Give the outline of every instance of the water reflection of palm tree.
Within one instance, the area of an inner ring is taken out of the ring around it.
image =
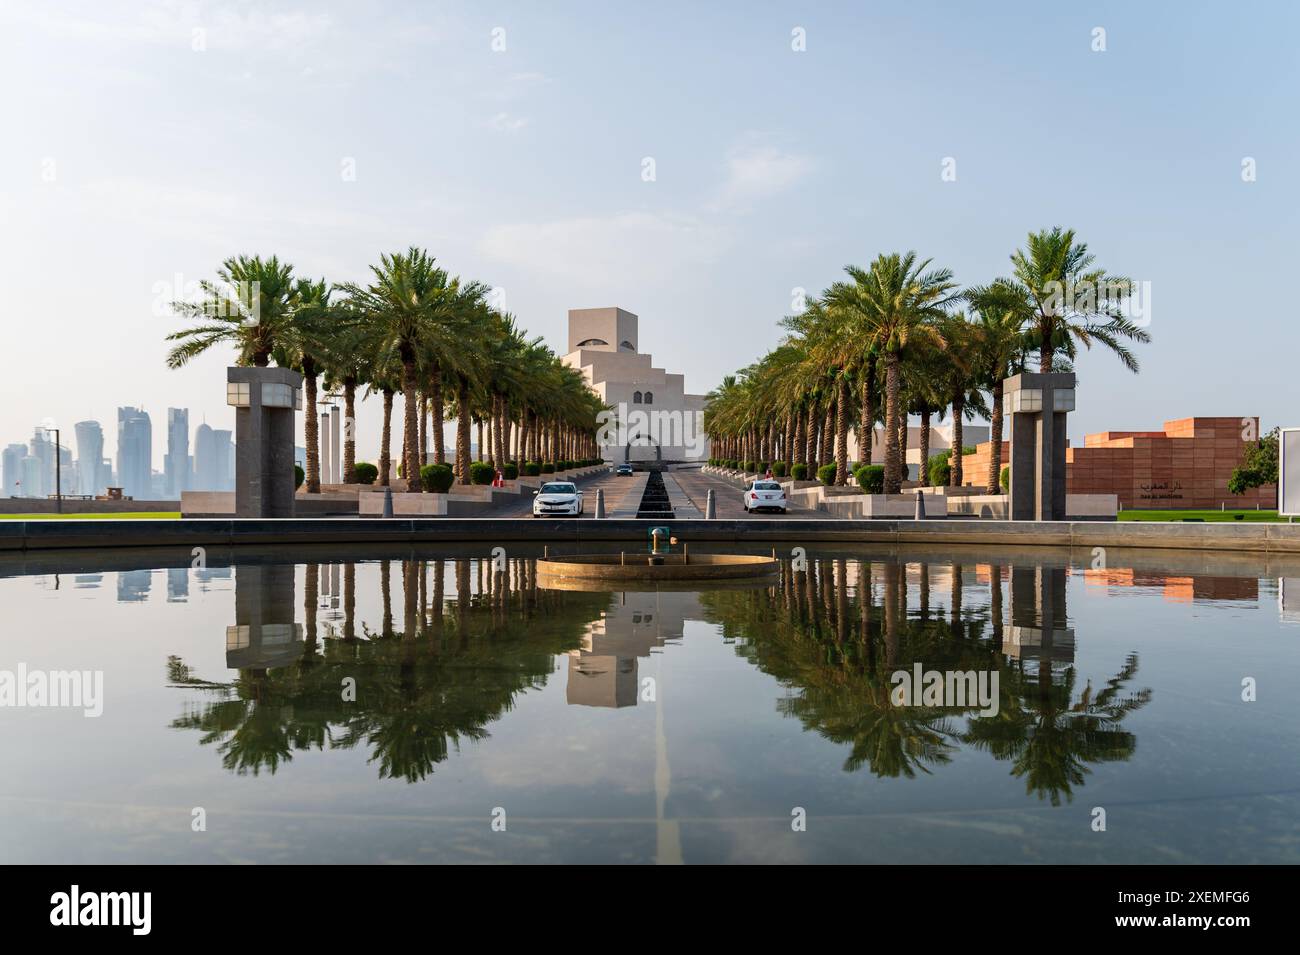
[[[1072,666],[1065,670],[1060,681],[1050,679],[1050,667],[1043,663],[1037,676],[1028,679],[1022,667],[1004,669],[1000,712],[994,717],[971,721],[963,741],[1000,759],[1012,761],[1012,776],[1025,779],[1026,791],[1059,806],[1062,793],[1070,802],[1074,787],[1083,785],[1090,763],[1127,761],[1136,749],[1136,737],[1119,726],[1126,716],[1150,702],[1152,691],[1148,688],[1121,696],[1124,686],[1137,674],[1138,658],[1134,652],[1127,657],[1124,666],[1094,698],[1090,681],[1075,701],[1076,672]]]
[[[805,572],[784,567],[781,581],[765,591],[702,593],[701,603],[726,632],[746,635],[736,652],[795,692],[778,701],[778,710],[850,749],[844,765],[846,772],[866,768],[877,775],[911,777],[947,763],[962,744],[1014,761],[1012,775],[1026,777],[1028,789],[1056,802],[1082,781],[1091,763],[1129,759],[1135,749],[1135,737],[1119,727],[1123,719],[1151,699],[1150,689],[1124,696],[1124,686],[1137,674],[1136,654],[1095,698],[1090,686],[1074,701],[1075,673],[1073,666],[1054,672],[1049,660],[1041,660],[1036,676],[1027,676],[1023,661],[1009,662],[1003,653],[1002,567],[992,566],[989,610],[963,608],[962,565],[952,565],[949,617],[929,613],[929,564],[919,564],[919,616],[908,618],[906,566],[894,559],[876,565],[857,560],[854,593],[849,594],[847,562],[808,561]],[[999,715],[978,717],[978,706],[940,708],[892,705],[890,674],[918,663],[927,670],[1000,671]],[[847,640],[844,625],[852,616],[857,618],[857,640]],[[829,584],[834,596],[814,599]]]
[[[455,606],[449,614],[442,595],[443,562],[434,562],[434,596],[427,624],[418,598],[426,562],[410,559],[401,563],[403,630],[392,626],[391,571],[387,561],[380,564],[384,624],[377,633],[361,622],[359,639],[345,637],[356,630],[354,602],[345,597],[343,635],[316,633],[315,608],[319,574],[306,569],[303,601],[307,619],[303,653],[296,664],[241,670],[229,684],[209,683],[197,678],[179,659],[169,660],[169,682],[220,696],[180,716],[171,726],[201,731],[200,745],[216,745],[226,768],[237,773],[276,772],[294,753],[310,749],[367,748],[382,778],[423,780],[464,741],[484,740],[490,725],[510,709],[517,694],[543,686],[554,669],[554,657],[579,646],[584,629],[608,604],[608,594],[551,591],[530,594],[507,588],[508,575],[498,574],[496,604],[475,601],[470,590],[470,561],[457,561]],[[528,615],[529,626],[506,626],[513,611]],[[355,700],[344,699],[344,678],[355,679]]]

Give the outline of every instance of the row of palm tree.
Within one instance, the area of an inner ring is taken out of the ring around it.
[[[884,492],[899,493],[905,478],[908,415],[919,415],[923,481],[932,419],[951,415],[953,430],[949,482],[962,485],[962,423],[978,416],[990,419],[992,454],[985,483],[989,493],[1000,492],[1003,380],[1029,368],[1035,356],[1042,372],[1071,370],[1080,346],[1100,345],[1115,353],[1127,369],[1137,372],[1139,363],[1127,343],[1151,341],[1146,330],[1126,315],[1125,305],[1134,287],[1131,280],[1104,272],[1072,231],[1057,227],[1029,235],[1026,248],[1011,255],[1012,272],[985,285],[960,288],[949,269],[936,267],[913,252],[881,254],[867,267],[847,266],[845,279],[833,283],[799,312],[780,321],[785,334],[780,344],[757,362],[728,377],[709,396],[704,420],[715,458],[800,463],[814,473],[818,463],[835,463],[834,484],[847,484],[852,477],[846,437],[855,428],[861,461],[872,461],[873,427],[883,425]]]
[[[606,408],[578,371],[565,365],[539,338],[528,338],[512,317],[491,307],[488,285],[449,274],[425,250],[414,248],[381,256],[367,283],[341,283],[295,277],[292,266],[273,257],[239,256],[224,261],[215,281],[204,282],[198,302],[173,302],[173,310],[197,323],[167,336],[175,343],[166,360],[175,369],[217,344],[235,344],[238,364],[265,367],[272,363],[301,372],[305,382],[306,493],[321,492],[318,408],[320,390],[343,398],[346,422],[342,466],[344,483],[357,483],[355,422],[357,397],[381,396],[384,407],[377,482],[388,486],[393,479],[392,417],[395,394],[403,395],[402,441],[399,474],[409,491],[421,491],[421,466],[428,460],[431,442],[433,464],[447,463],[442,430],[448,417],[456,420],[454,464],[457,483],[470,484],[471,428],[478,427],[479,460],[556,462],[596,458],[597,415]]]

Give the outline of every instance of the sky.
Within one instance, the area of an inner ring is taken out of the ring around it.
[[[36,424],[103,421],[107,454],[116,456],[116,407],[142,406],[154,419],[154,467],[161,470],[167,406],[190,407],[190,425],[234,426],[224,398],[225,349],[169,371],[164,336],[184,324],[160,305],[235,254],[279,255],[304,276],[360,281],[381,252],[424,246],[449,270],[496,286],[523,327],[564,351],[568,308],[618,305],[640,315],[640,347],[699,394],[773,347],[800,288],[812,295],[881,252],[916,250],[970,285],[1003,275],[1031,229],[1072,227],[1107,270],[1150,284],[1149,334],[1136,377],[1103,350],[1083,354],[1070,433],[1158,428],[1165,419],[1195,415],[1261,415],[1265,428],[1291,424],[1298,323],[1275,289],[1296,268],[1300,8],[1291,3],[674,3],[469,3],[35,2],[0,0],[0,276],[7,379],[0,415],[0,445],[29,439]],[[379,399],[358,414],[359,457],[373,460],[378,448]]]

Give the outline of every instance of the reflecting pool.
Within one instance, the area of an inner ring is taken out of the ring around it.
[[[0,722],[0,862],[1051,862],[1055,863],[1300,862],[1300,564],[1175,552],[940,551],[864,546],[786,548],[777,582],[719,589],[604,592],[540,587],[534,549],[360,548],[343,561],[330,549],[74,554],[0,561]],[[98,716],[67,699],[71,672],[102,680]]]

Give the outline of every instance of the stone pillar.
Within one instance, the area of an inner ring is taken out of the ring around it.
[[[1007,379],[1004,383],[1004,419],[1011,442],[1009,468],[1009,515],[1011,520],[1066,520],[1066,462],[1067,414],[1075,408],[1075,375],[1071,373],[1024,373]]]
[[[292,517],[294,512],[294,468],[295,410],[301,408],[302,375],[287,368],[230,367],[227,373],[227,403],[236,408],[235,449],[236,479],[236,517],[271,518]]]

